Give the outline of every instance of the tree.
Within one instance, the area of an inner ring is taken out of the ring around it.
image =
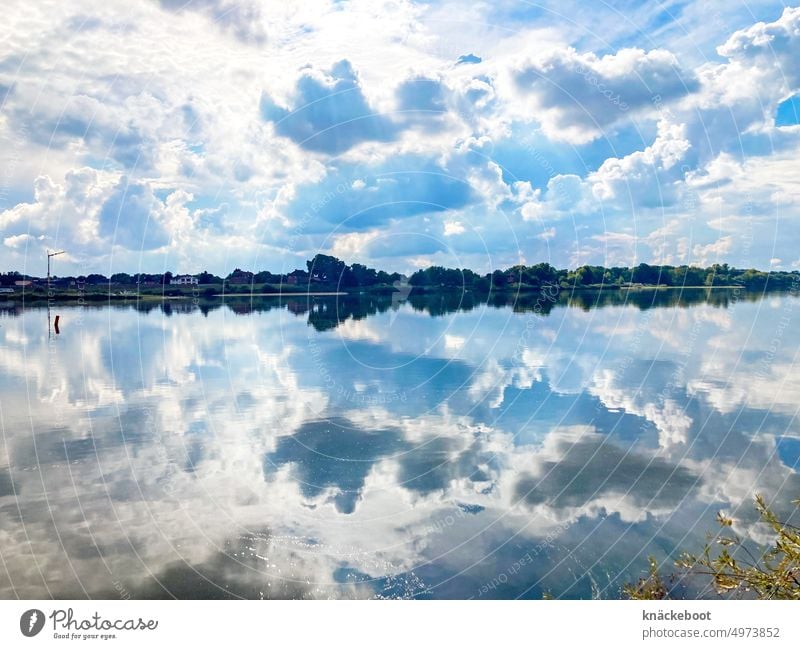
[[[252,279],[253,275],[250,271],[244,271],[237,267],[225,278],[228,280],[236,278],[241,278]]]
[[[409,278],[409,284],[412,286],[422,286],[424,282],[425,277],[424,272],[421,268],[413,273]]]
[[[376,272],[376,282],[379,284],[391,284],[395,281],[394,276],[396,275],[399,281],[400,277],[398,273],[389,274],[385,271],[381,270]]]
[[[548,263],[539,263],[527,268],[526,274],[527,280],[530,284],[536,285],[540,285],[548,283],[552,283],[556,281],[557,273],[556,269]]]
[[[576,284],[584,285],[588,285],[599,282],[602,276],[595,279],[592,267],[585,265],[580,267],[575,271],[576,279]]]
[[[636,283],[655,285],[659,284],[661,277],[661,269],[655,266],[651,266],[645,263],[642,263],[633,269],[632,273],[631,282]]]
[[[504,273],[499,270],[495,270],[491,275],[491,282],[494,287],[504,287],[506,284],[506,277]]]
[[[730,272],[731,270],[727,263],[723,264],[714,264],[706,270],[709,272],[707,273],[706,284],[713,286],[723,286],[731,284]]]
[[[14,282],[22,279],[23,277],[18,271],[12,271],[7,273],[3,273],[0,277],[0,285],[5,286],[10,286],[14,285]]]
[[[343,282],[345,286],[349,285],[360,286],[370,286],[378,283],[378,273],[373,269],[367,267],[361,264],[355,263],[349,269],[349,273],[345,273],[347,282]]]
[[[317,254],[313,259],[306,262],[308,272],[312,278],[326,282],[339,283],[346,267],[346,263],[331,255]]]
[[[206,271],[203,271],[197,275],[198,284],[202,285],[213,284],[217,284],[222,283],[223,279]]]

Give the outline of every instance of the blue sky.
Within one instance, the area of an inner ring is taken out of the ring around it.
[[[278,270],[300,266],[317,251],[404,273],[431,264],[489,269],[546,260],[557,266],[710,263],[788,269],[800,266],[799,187],[800,10],[775,2],[441,2],[375,1],[272,3],[253,0],[134,1],[121,6],[93,0],[27,3],[7,2],[0,53],[0,267],[42,274],[46,248],[65,248],[57,273],[138,271],[227,272],[236,267]]]

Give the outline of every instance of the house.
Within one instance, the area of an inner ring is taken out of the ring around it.
[[[33,282],[30,280],[18,280],[14,282],[15,286],[24,287],[30,286]]]
[[[198,285],[198,280],[196,277],[188,275],[180,275],[173,277],[170,281],[170,285]]]
[[[302,271],[296,270],[286,276],[286,283],[295,286],[300,285],[307,284],[309,280],[308,274]]]
[[[226,281],[230,284],[239,285],[252,284],[254,280],[254,273],[247,271],[238,271],[240,272],[231,275]]]

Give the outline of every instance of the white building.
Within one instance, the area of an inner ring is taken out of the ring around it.
[[[173,277],[170,281],[170,285],[194,285],[198,284],[198,280],[196,277],[188,275],[181,275]]]

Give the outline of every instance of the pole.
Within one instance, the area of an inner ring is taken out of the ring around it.
[[[58,251],[50,252],[48,249],[47,254],[47,294],[48,316],[48,339],[50,336],[50,309],[52,296],[51,285],[51,258],[64,253],[66,251]],[[56,316],[56,332],[58,335],[58,316]]]
[[[57,251],[53,252],[47,251],[47,283],[48,291],[50,290],[51,274],[51,265],[50,261],[52,257],[62,254],[66,251]]]

